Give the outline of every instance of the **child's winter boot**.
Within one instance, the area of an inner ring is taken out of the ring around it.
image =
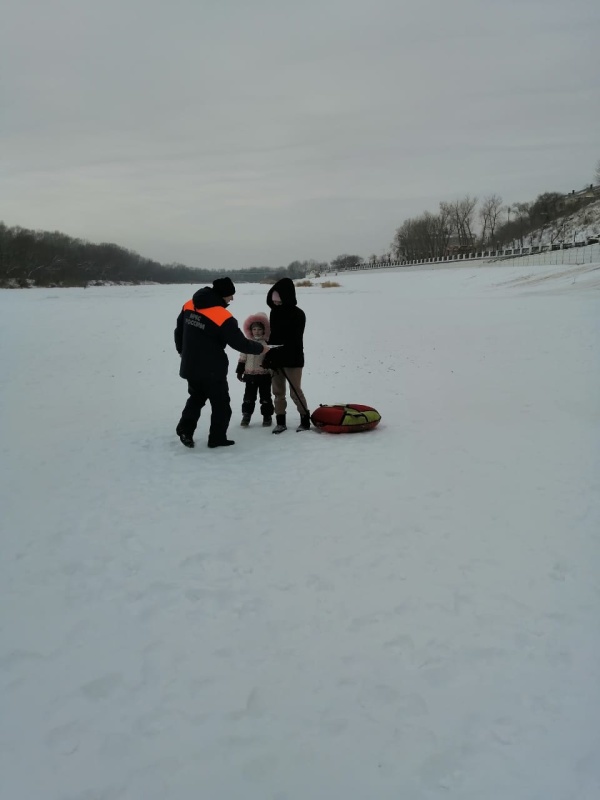
[[[271,427],[272,425],[272,417],[270,416],[264,416],[263,419],[262,426],[265,427]]]
[[[248,427],[250,423],[251,415],[246,413],[242,414],[241,427]]]

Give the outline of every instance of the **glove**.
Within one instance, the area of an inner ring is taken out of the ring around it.
[[[264,369],[275,369],[274,358],[275,360],[275,351],[271,350],[266,353],[262,360],[261,365]]]
[[[245,380],[245,367],[243,363],[239,363],[236,369],[236,374],[239,381],[244,382]]]

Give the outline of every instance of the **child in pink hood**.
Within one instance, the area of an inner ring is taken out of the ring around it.
[[[245,388],[242,406],[242,427],[248,427],[255,408],[258,395],[260,399],[260,408],[263,419],[263,427],[271,427],[274,409],[271,391],[271,372],[262,365],[264,355],[258,355],[241,353],[236,370],[237,379],[245,383]],[[265,344],[270,334],[270,327],[268,318],[266,314],[259,312],[248,317],[243,324],[243,330],[247,338],[257,342]]]

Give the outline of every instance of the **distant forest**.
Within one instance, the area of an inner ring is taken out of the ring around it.
[[[179,263],[163,264],[144,257],[135,252],[112,243],[93,244],[58,232],[35,231],[19,227],[8,227],[0,221],[0,288],[12,288],[38,286],[77,287],[109,283],[130,283],[193,284],[210,283],[222,273],[212,270],[189,267]],[[302,278],[307,272],[325,268],[325,264],[312,261],[293,261],[286,267],[272,268],[266,267],[232,270],[225,272],[236,282],[274,282],[282,277]]]

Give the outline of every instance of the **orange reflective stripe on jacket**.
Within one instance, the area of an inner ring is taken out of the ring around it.
[[[225,322],[233,315],[226,309],[220,306],[216,306],[208,308],[198,309],[194,306],[193,300],[189,300],[183,307],[183,311],[192,311],[202,315],[214,322],[217,326],[221,326]]]

